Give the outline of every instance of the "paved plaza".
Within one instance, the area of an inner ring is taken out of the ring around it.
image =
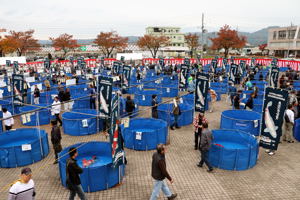
[[[175,182],[170,187],[173,192],[178,193],[177,199],[188,200],[195,200],[199,199],[212,200],[245,200],[249,199],[276,200],[287,199],[285,200],[300,199],[300,144],[297,142],[292,144],[284,143],[280,144],[277,152],[274,156],[270,156],[261,149],[258,162],[254,168],[244,171],[228,171],[219,169],[215,169],[213,173],[208,173],[205,168],[198,168],[196,165],[199,160],[199,151],[194,150],[193,144],[194,140],[193,126],[190,125],[174,131],[169,130],[169,139],[170,143],[167,147],[167,151],[166,158],[168,171]],[[126,200],[145,200],[149,199],[153,185],[153,181],[151,177],[151,162],[153,151],[137,151],[125,149],[127,156],[128,164],[126,168],[126,175],[122,184],[105,191],[86,193],[89,200],[107,199]],[[54,154],[50,143],[51,150],[50,154],[43,160],[30,166],[33,171],[33,178],[36,184],[37,200],[61,200],[68,199],[69,191],[61,185],[58,168],[58,165],[53,165],[54,159]],[[17,179],[20,172],[20,168],[13,169],[0,169],[1,174],[0,181],[1,192],[0,193],[0,199],[6,199],[9,187],[6,185]],[[225,96],[223,96],[222,101],[216,102],[214,113],[206,113],[211,129],[218,129],[220,121],[220,114],[222,110],[230,109],[229,103],[225,102]],[[63,134],[62,144],[64,148],[75,143],[89,141],[104,141],[106,140],[103,134],[99,133],[98,134],[87,136],[76,137]],[[50,133],[50,125],[40,127]],[[149,116],[149,110],[143,112],[140,116]],[[17,124],[14,128],[20,127],[19,119],[15,119]],[[161,192],[160,199],[166,199]],[[147,107],[140,107],[141,111]]]

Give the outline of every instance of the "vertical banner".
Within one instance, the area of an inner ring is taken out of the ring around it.
[[[184,64],[181,65],[181,66],[179,78],[179,88],[186,88],[187,84],[188,72],[188,66]]]
[[[208,92],[209,82],[209,75],[205,73],[198,72],[196,76],[196,81],[195,98],[195,111],[203,113],[205,112],[205,107],[207,102],[206,100]]]
[[[284,116],[285,111],[287,106],[288,92],[289,91],[273,88],[268,87],[265,91],[265,94],[263,108],[263,113],[261,123],[261,128],[260,132],[261,134],[260,145],[264,148],[273,150],[277,150],[279,141],[282,134],[282,127]]]
[[[113,61],[112,74],[115,75],[119,74],[121,66],[121,63],[117,61],[115,61],[114,63]]]
[[[277,66],[278,60],[277,58],[273,58],[271,62],[271,66]]]
[[[256,58],[252,58],[251,61],[251,68],[255,68],[254,67],[256,64]]]
[[[124,151],[122,150],[122,146],[121,133],[119,129],[119,121],[118,123],[119,115],[119,96],[117,95],[115,95],[112,100],[111,103],[111,107],[110,128],[109,130],[110,140],[112,147],[112,153],[113,167],[117,167],[122,164],[123,164]]]
[[[20,105],[24,103],[23,95],[24,89],[24,76],[22,75],[13,74],[12,76],[13,92],[13,103],[16,104]]]
[[[222,61],[222,65],[223,63],[222,67],[225,71],[226,69],[227,64],[228,66],[228,59],[227,58],[223,58]]]
[[[212,73],[216,73],[217,66],[218,64],[218,60],[217,59],[213,59],[211,63],[211,71]]]
[[[185,58],[184,60],[184,64],[188,66],[190,66],[190,59],[189,58]]]
[[[111,110],[111,102],[112,94],[113,78],[111,77],[99,76],[98,85],[98,93],[99,99],[98,97],[99,107],[100,117],[107,118],[110,116]]]
[[[163,68],[165,64],[164,61],[163,57],[162,59],[161,57],[159,60],[159,65]]]
[[[269,86],[273,88],[277,88],[278,86],[279,70],[279,68],[274,66],[272,66],[269,73]]]
[[[245,60],[241,60],[238,66],[238,71],[242,76],[244,74],[246,66],[246,64]]]
[[[233,82],[234,84],[235,80],[235,76],[237,71],[238,66],[236,64],[232,64],[230,65],[229,76],[229,80]]]
[[[234,64],[235,57],[231,56],[230,60],[232,65],[233,64]]]
[[[13,63],[14,67],[13,69],[14,73],[18,72],[19,70],[18,61],[14,61]]]
[[[11,65],[11,61],[10,60],[6,60],[6,66],[10,67]]]
[[[123,89],[128,89],[126,88],[130,87],[130,81],[131,71],[131,67],[129,66],[123,66],[122,81],[122,85]]]

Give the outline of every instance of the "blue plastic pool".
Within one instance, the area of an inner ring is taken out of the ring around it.
[[[178,125],[181,126],[185,126],[193,123],[194,108],[193,105],[183,104],[179,104],[180,110],[181,110],[181,114],[178,119]],[[160,104],[158,107],[158,118],[163,120],[167,122],[168,124],[169,125],[173,123],[174,121],[174,115],[172,114],[173,104]]]
[[[157,144],[161,143],[166,144],[168,132],[167,123],[164,121],[159,119],[145,118],[136,118],[129,121],[129,127],[125,128],[122,125],[122,131],[121,131],[124,139],[124,143],[126,148],[137,150],[151,150],[156,149]]]
[[[41,160],[47,156],[49,152],[48,140],[47,133],[43,130],[32,128],[24,128],[16,130],[8,131],[0,134],[0,168],[13,168],[28,165],[37,162]]]
[[[144,90],[140,91],[137,91],[134,98],[136,102],[137,101],[140,106],[151,106],[152,99],[152,95],[157,95],[157,101],[159,104],[162,100],[162,93],[160,91],[156,90]]]
[[[297,141],[300,141],[300,119],[296,119],[298,120],[295,120],[293,133],[294,133],[294,136]]]
[[[226,110],[221,113],[221,119],[220,128],[223,129],[231,129],[240,130],[251,134],[257,136],[259,135],[260,123],[261,118],[261,114],[253,111],[243,110]]]
[[[83,172],[80,176],[81,182],[82,187],[85,192],[94,192],[108,189],[112,187],[121,182],[125,174],[125,165],[121,165],[118,167],[114,168],[112,164],[112,159],[111,144],[107,142],[90,142],[86,143],[79,143],[68,147],[64,149],[59,155],[60,156],[68,154],[68,150],[72,147],[76,147],[81,146],[78,149],[78,156],[76,159],[80,167],[83,167],[82,163],[82,159],[90,159],[94,156],[96,156],[95,162],[87,167],[83,168]],[[59,161],[59,169],[62,186],[66,187],[66,162],[68,155],[62,157]]]
[[[42,107],[48,106],[45,104],[40,104],[36,106],[34,106],[25,106],[20,108],[20,113],[26,113],[20,116],[20,117],[22,124],[28,126],[32,126],[45,125],[50,123],[51,117],[51,113],[50,109],[52,108],[43,108],[41,109],[39,108]],[[34,111],[32,110],[37,110],[34,112],[27,113],[30,111]],[[38,106],[41,106],[39,107],[36,107]]]
[[[62,114],[63,128],[64,133],[70,135],[77,136],[81,136],[85,135],[94,134],[102,130],[103,128],[103,120],[99,118],[95,117],[97,116],[97,110],[86,109],[84,110],[73,110],[73,112],[66,112]]]
[[[213,138],[212,145],[209,151],[209,160],[211,164],[215,167],[227,170],[245,170],[251,168],[256,165],[259,148],[258,142],[255,137],[247,133],[241,131],[221,129],[221,130],[212,130]]]

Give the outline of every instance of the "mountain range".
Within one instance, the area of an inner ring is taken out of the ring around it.
[[[271,28],[276,28],[280,26],[270,26],[257,31],[251,33],[249,32],[238,32],[239,35],[242,35],[247,37],[247,43],[254,46],[267,43],[268,37],[268,30]],[[211,40],[210,42],[209,38],[213,38],[217,36],[217,32],[207,32],[209,33],[204,33],[204,37],[203,38],[204,44],[207,44],[209,47],[211,44]],[[89,44],[93,43],[93,40],[95,39],[78,39],[77,41],[79,45]],[[136,43],[139,37],[137,36],[125,36],[129,38],[128,42],[131,43]],[[39,40],[39,43],[42,45],[51,45],[51,41],[49,40]],[[199,32],[193,32],[200,36],[201,36],[201,33]],[[200,40],[199,42],[201,42],[201,37]]]

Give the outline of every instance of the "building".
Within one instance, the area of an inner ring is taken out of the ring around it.
[[[146,29],[146,33],[147,35],[158,36],[165,36],[169,39],[170,45],[166,47],[162,47],[158,53],[159,56],[168,57],[185,57],[189,50],[185,42],[185,37],[184,39],[185,34],[180,32],[180,28],[178,27],[147,27]]]
[[[275,28],[269,29],[268,38],[268,44],[267,48],[270,52],[271,55],[282,57],[300,57],[300,26],[291,26],[287,27]]]

